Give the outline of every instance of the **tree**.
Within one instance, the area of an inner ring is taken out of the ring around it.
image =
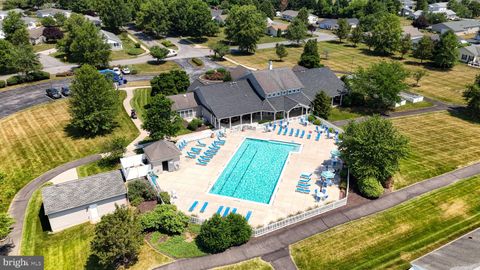
[[[324,91],[320,91],[320,92],[316,94],[315,98],[312,103],[313,113],[315,115],[324,119],[328,119],[331,109],[331,99]]]
[[[53,18],[55,19],[57,27],[58,26],[63,26],[67,19],[67,18],[64,13],[59,12],[59,13],[54,14]]]
[[[413,21],[412,25],[420,29],[424,29],[428,27],[430,25],[426,17],[423,14],[418,17],[418,18]]]
[[[13,71],[15,66],[14,63],[15,58],[14,55],[15,51],[15,47],[9,42],[5,40],[0,40],[0,74],[4,74]]]
[[[214,58],[217,58],[217,55],[219,59],[223,59],[224,56],[230,51],[230,47],[224,43],[220,41],[212,45],[211,45],[210,49],[214,52]]]
[[[308,19],[309,15],[308,9],[304,7],[302,7],[299,11],[297,17],[295,18],[297,18],[305,24],[306,27],[309,23]]]
[[[366,69],[362,68],[359,68],[350,81],[350,86],[352,91],[360,94],[366,97],[370,107],[379,110],[386,110],[394,106],[396,102],[400,101],[399,93],[408,89],[408,85],[405,81],[408,76],[408,73],[400,62],[389,62],[381,61],[381,62],[373,64]]]
[[[361,42],[363,38],[364,33],[363,32],[360,27],[356,26],[358,27],[353,28],[353,29],[350,36],[348,37],[349,41],[353,44],[354,47],[357,47],[357,44]]]
[[[116,30],[127,23],[131,20],[132,11],[132,7],[127,0],[103,0],[101,1],[96,1],[97,5],[96,9],[103,24],[108,28],[112,30]]]
[[[41,64],[39,60],[39,56],[34,53],[32,45],[22,45],[18,46],[13,50],[14,54],[13,63],[16,71],[28,77],[31,72],[37,71],[41,69]]]
[[[10,232],[12,228],[10,227],[14,224],[14,220],[6,213],[0,213],[0,240],[2,240],[7,237]],[[0,174],[0,177],[3,177],[2,174]]]
[[[357,185],[359,190],[362,195],[366,197],[371,199],[375,199],[379,197],[383,194],[384,190],[381,183],[375,178],[373,177],[366,177],[368,178],[358,179],[357,181]]]
[[[247,5],[243,6],[234,6],[231,10],[226,20],[225,33],[227,39],[239,45],[239,50],[247,52],[253,52],[256,50],[256,46],[258,42],[263,35],[266,27],[266,22],[261,12],[260,12],[252,5]]]
[[[452,68],[455,64],[457,60],[459,54],[457,37],[451,30],[441,35],[440,40],[435,44],[433,52],[433,60],[436,66],[444,69],[448,69]]]
[[[299,62],[298,64],[307,68],[318,68],[322,66],[320,63],[320,57],[318,51],[317,43],[316,40],[308,40],[305,46]]]
[[[231,245],[234,246],[238,246],[243,244],[247,242],[250,238],[252,234],[252,229],[245,218],[242,216],[238,214],[229,214],[226,218],[225,220],[229,227],[230,232],[231,236]]]
[[[474,83],[470,85],[468,85],[466,90],[463,92],[463,96],[467,103],[467,108],[471,114],[473,116],[478,119],[479,117],[480,119],[480,75],[477,75]]]
[[[152,57],[156,58],[157,62],[158,63],[159,63],[168,56],[169,50],[166,48],[158,46],[154,46],[150,48],[150,53]]]
[[[333,31],[334,33],[338,38],[340,42],[348,37],[349,34],[351,29],[350,25],[349,25],[347,20],[342,18],[343,19],[338,19],[337,24],[338,22],[338,28]]]
[[[412,73],[412,77],[413,77],[416,83],[415,82],[415,86],[420,86],[419,83],[422,78],[426,76],[427,76],[427,71],[423,69],[417,69]]]
[[[21,18],[21,14],[14,11],[10,11],[7,16],[3,21],[3,31],[5,34],[5,40],[9,41],[14,45],[28,45],[29,43],[28,31],[24,22]]]
[[[46,27],[43,31],[43,36],[45,37],[47,42],[54,42],[58,40],[63,38],[64,36],[63,32],[57,27],[53,26],[54,27]]]
[[[48,17],[43,17],[41,20],[41,22],[42,26],[46,27],[50,27],[58,25],[57,24],[56,20],[52,17],[50,16],[46,16]]]
[[[415,11],[420,10],[425,11],[423,10],[428,10],[428,0],[419,0],[416,2]]]
[[[170,28],[169,11],[164,0],[148,0],[141,4],[140,9],[137,14],[136,22],[136,26],[143,30],[156,36],[163,36],[167,34]]]
[[[201,0],[189,0],[188,11],[188,30],[184,33],[197,38],[204,36],[212,36],[218,33],[219,29],[218,24],[213,21],[211,15],[209,6],[205,2]]]
[[[270,18],[274,18],[275,16],[275,9],[271,0],[265,0],[261,2],[258,8],[265,16],[266,17]]]
[[[297,17],[292,22],[287,28],[287,32],[285,36],[288,40],[293,41],[294,41],[298,44],[300,44],[300,41],[306,38],[307,32],[307,28],[303,21]]]
[[[153,211],[145,213],[141,218],[141,223],[144,230],[153,230],[160,231],[167,234],[171,235],[176,234],[181,234],[187,227],[189,222],[189,218],[182,212],[177,210],[177,206],[170,204],[164,204],[160,205],[157,205]]]
[[[99,262],[102,266],[115,269],[121,266],[130,266],[136,261],[140,248],[143,243],[142,229],[137,215],[130,209],[125,206],[117,207],[113,213],[102,216],[101,220],[95,227],[95,236],[91,243],[92,252],[98,258]]]
[[[152,186],[146,180],[142,179],[137,179],[139,180],[129,181],[128,184],[128,198],[131,204],[135,206],[137,206],[144,201],[151,201],[156,200],[157,196],[155,191]]]
[[[438,13],[428,12],[425,16],[427,20],[430,25],[446,22],[448,20],[445,13]]]
[[[179,117],[171,108],[173,101],[161,94],[156,94],[152,99],[146,111],[145,116],[145,120],[143,124],[143,128],[149,132],[150,138],[157,140],[162,139],[166,137],[174,136],[180,129],[178,123]]]
[[[129,143],[127,139],[125,137],[121,136],[116,136],[111,139],[104,145],[103,150],[104,153],[108,153],[108,159],[118,161],[118,159],[122,158],[125,152],[126,152],[126,148]]]
[[[152,88],[151,96],[154,96],[158,94],[162,94],[166,96],[186,92],[190,84],[189,77],[187,73],[183,70],[175,69],[166,73],[162,73],[156,76],[150,81]]]
[[[96,135],[110,132],[116,125],[117,114],[119,107],[119,101],[117,93],[114,88],[112,82],[107,79],[93,67],[89,65],[84,65],[75,71],[75,77],[72,82],[71,87],[71,96],[69,100],[70,104],[70,114],[72,118],[71,122],[72,126],[81,130],[89,135]]]
[[[281,60],[279,61],[284,61],[281,59],[285,57],[288,56],[288,51],[286,49],[285,45],[281,44],[278,44],[277,42],[276,47],[276,53],[277,57]]]
[[[413,47],[413,56],[421,60],[421,64],[423,61],[431,58],[433,54],[434,44],[432,40],[429,36],[423,36]]]
[[[410,34],[406,34],[400,41],[398,47],[398,51],[400,52],[402,60],[404,58],[405,54],[406,54],[410,51],[412,47],[412,43],[411,36]]]
[[[374,116],[369,118],[362,122],[351,121],[346,127],[342,140],[339,144],[339,148],[342,160],[345,161],[354,176],[358,179],[364,179],[372,177],[384,183],[399,169],[399,160],[407,156],[408,150],[408,139],[395,129],[391,122],[378,116]]]
[[[391,54],[395,52],[397,48],[402,34],[402,30],[400,22],[398,16],[392,14],[386,13],[381,16],[371,32],[372,36],[372,42],[374,50],[375,51],[380,54],[386,55]]]

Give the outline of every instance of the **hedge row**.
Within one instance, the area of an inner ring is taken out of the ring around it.
[[[46,80],[50,78],[50,73],[42,71],[36,71],[28,74],[30,75],[26,76],[16,75],[11,77],[6,80],[6,85],[9,86],[15,85],[23,83],[39,81],[44,80]]]

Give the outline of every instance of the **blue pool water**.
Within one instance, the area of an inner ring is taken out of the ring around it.
[[[275,141],[270,141],[247,138],[238,149],[211,189],[210,193],[263,203],[269,203],[290,152],[299,152],[300,144]]]

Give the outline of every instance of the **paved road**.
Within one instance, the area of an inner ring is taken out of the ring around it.
[[[200,57],[204,64],[202,67],[198,67],[191,64],[187,58],[173,60],[178,64],[186,71],[190,78],[191,83],[192,82],[198,78],[199,76],[204,74],[207,70],[214,69],[222,67],[208,58],[206,57]]]
[[[202,269],[210,269],[214,267],[236,263],[258,257],[270,262],[278,269],[293,269],[292,264],[288,250],[289,246],[299,241],[311,236],[325,231],[333,227],[379,212],[436,189],[447,186],[460,180],[480,174],[480,162],[472,165],[420,182],[395,192],[389,193],[379,199],[365,202],[358,205],[351,205],[349,200],[349,204],[346,206],[305,221],[299,224],[293,225],[262,237],[255,238],[243,246],[232,248],[222,253],[208,256],[189,259],[178,260],[166,265],[156,268],[157,269],[191,270]]]
[[[28,202],[34,191],[53,178],[66,171],[91,162],[96,161],[101,159],[101,155],[92,155],[87,157],[70,162],[57,167],[47,172],[36,178],[21,189],[15,196],[9,208],[8,213],[14,218],[15,222],[13,229],[9,236],[13,240],[14,246],[9,249],[8,255],[19,255],[20,251],[22,237],[22,233],[26,209],[27,209]]]

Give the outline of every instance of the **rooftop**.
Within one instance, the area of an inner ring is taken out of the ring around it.
[[[292,70],[291,68],[279,68],[268,70],[270,69],[256,71],[252,72],[248,77],[253,80],[259,85],[263,92],[267,94],[287,90],[295,89],[299,89],[303,88],[303,85]]]
[[[433,29],[438,28],[446,28],[455,32],[457,32],[465,30],[469,28],[480,27],[480,21],[471,19],[473,20],[468,20],[452,21],[436,24],[432,26]]]
[[[46,187],[42,189],[42,194],[45,213],[48,215],[59,212],[87,205],[107,199],[126,194],[126,191],[121,172],[118,170],[103,173],[51,186]]]
[[[189,92],[187,93],[169,96],[167,97],[174,102],[171,108],[175,111],[193,108],[198,107],[198,104],[196,100],[193,92]]]
[[[164,161],[173,159],[178,157],[182,154],[181,153],[173,143],[169,141],[164,140],[161,140],[154,142],[144,148],[144,153],[147,158],[150,162],[157,161]]]
[[[111,40],[112,40],[116,42],[121,43],[121,42],[120,38],[113,33],[103,30],[100,30],[100,31],[105,38]]]
[[[282,12],[282,15],[286,15],[291,17],[295,17],[297,16],[299,12],[294,10],[286,10]]]

